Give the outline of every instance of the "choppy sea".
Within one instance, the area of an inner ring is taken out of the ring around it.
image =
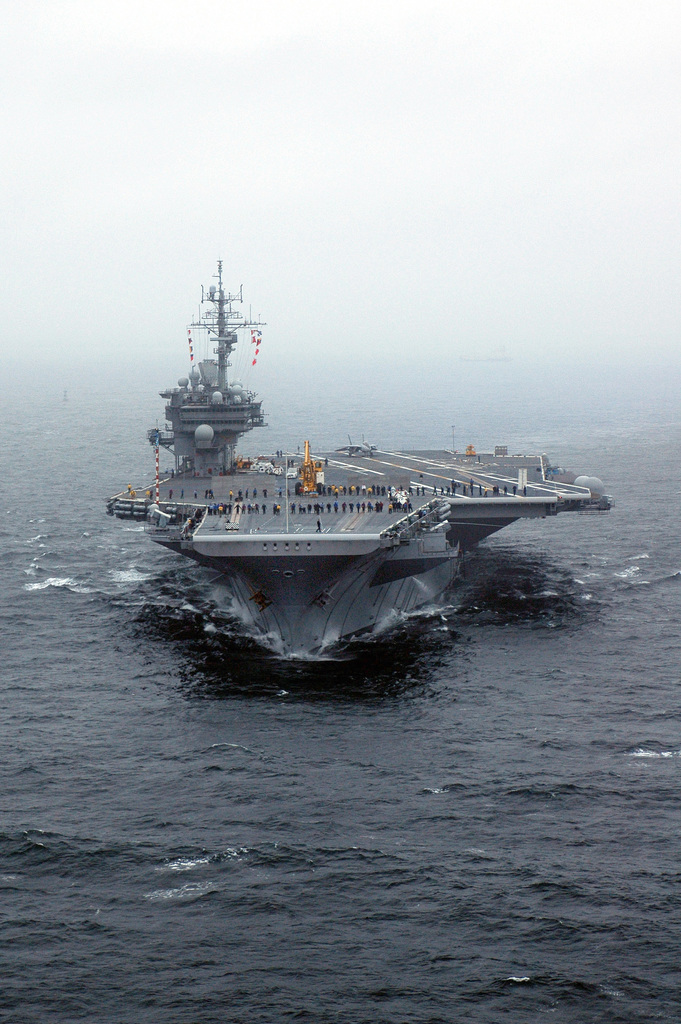
[[[0,1020],[22,1024],[53,1022],[207,1024],[230,1022],[620,1022],[681,1021],[681,559],[678,486],[681,445],[678,369],[541,369],[513,364],[454,364],[435,381],[412,371],[317,379],[312,398],[280,370],[261,384],[270,426],[247,446],[267,452],[306,439],[338,447],[350,432],[384,446],[435,447],[473,443],[548,452],[555,464],[602,477],[616,504],[609,516],[568,516],[515,524],[481,546],[445,603],[395,623],[390,630],[317,661],[281,660],[247,636],[223,609],[209,572],[147,543],[140,527],[105,516],[105,496],[151,476],[153,457],[143,432],[164,414],[157,390],[173,381],[153,371],[42,375],[42,384],[2,385],[0,531],[1,743],[0,774]]]

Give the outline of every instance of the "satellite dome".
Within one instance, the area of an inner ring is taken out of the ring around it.
[[[235,404],[241,404],[242,400],[242,398],[240,394],[233,394],[232,399]]]
[[[231,385],[231,391],[234,393],[240,393],[243,389],[242,385],[240,382],[236,381]]]
[[[581,475],[576,478],[574,482],[575,485],[589,489],[594,497],[599,497],[603,495],[604,484],[600,479],[594,476]]]
[[[214,435],[213,428],[208,424],[201,424],[195,429],[194,436],[197,447],[209,447],[213,441]]]
[[[222,404],[223,402],[223,394],[219,391],[214,391],[211,397],[211,403],[215,405]]]
[[[182,377],[178,379],[178,383],[179,387],[184,388],[188,386],[189,382],[188,378],[186,377]]]
[[[189,376],[190,380],[195,381],[199,380],[200,378],[200,374],[198,370],[199,369],[193,368],[190,372]]]

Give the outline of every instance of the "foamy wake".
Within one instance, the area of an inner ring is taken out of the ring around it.
[[[111,578],[118,583],[134,583],[143,582],[151,578],[152,573],[145,573],[133,567],[126,570],[111,570]]]
[[[642,748],[638,748],[631,752],[629,756],[640,758],[648,758],[652,759],[680,757],[681,755],[681,751],[653,751]]]
[[[26,591],[38,591],[50,588],[65,588],[74,593],[84,594],[93,592],[91,588],[83,584],[71,577],[50,577],[40,582],[34,583],[28,583],[23,586]]]

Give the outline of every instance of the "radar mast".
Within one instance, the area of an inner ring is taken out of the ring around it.
[[[260,319],[256,321],[243,317],[238,309],[233,309],[233,303],[243,303],[243,284],[238,293],[225,292],[222,279],[223,260],[218,260],[216,277],[218,284],[209,286],[207,293],[202,287],[202,306],[208,304],[208,308],[201,315],[199,320],[192,323],[190,327],[207,331],[210,339],[217,343],[213,350],[217,357],[217,388],[224,392],[228,385],[227,369],[231,364],[229,358],[238,341],[237,330],[241,328],[259,327],[265,324]]]

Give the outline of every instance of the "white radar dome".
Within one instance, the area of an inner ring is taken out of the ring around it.
[[[242,398],[240,394],[233,394],[232,399],[235,404],[241,404],[242,400]]]
[[[243,389],[242,384],[239,382],[235,381],[231,386],[231,391],[234,393],[240,393]]]
[[[214,435],[214,429],[208,424],[201,424],[195,429],[194,436],[197,447],[209,447],[213,441]]]
[[[189,383],[189,381],[187,377],[182,377],[178,379],[178,386],[182,388],[187,387]]]
[[[195,368],[190,371],[189,377],[192,381],[196,381],[200,379],[200,375],[199,370]]]
[[[592,496],[599,497],[603,495],[604,484],[600,479],[594,476],[581,475],[575,479],[574,484],[577,486],[588,488],[591,492]]]
[[[216,405],[223,403],[223,394],[219,391],[214,391],[211,397],[211,403]]]

